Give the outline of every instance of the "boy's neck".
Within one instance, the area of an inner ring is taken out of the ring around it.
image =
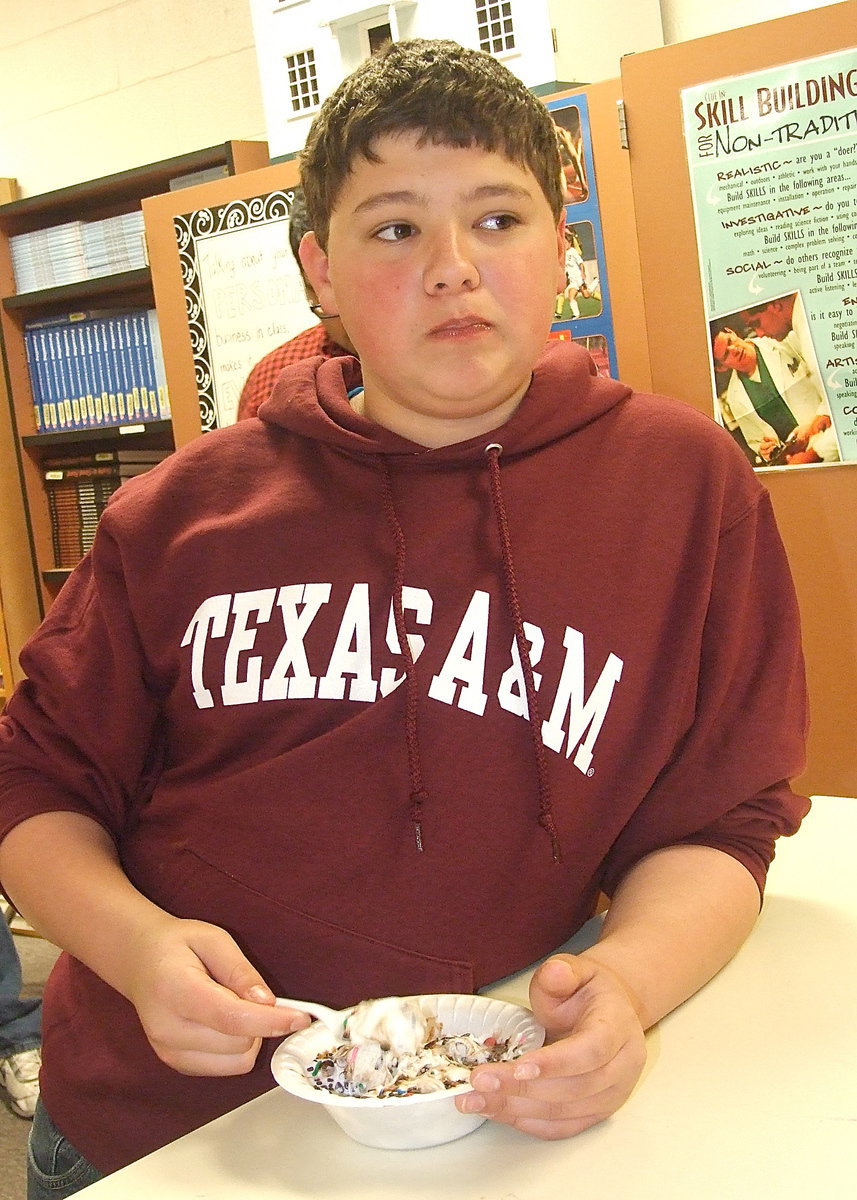
[[[531,376],[511,397],[486,411],[470,417],[438,417],[408,409],[402,409],[381,394],[376,396],[363,390],[350,396],[349,402],[354,411],[381,426],[427,449],[436,449],[466,441],[497,429],[508,421],[519,406],[531,382]]]

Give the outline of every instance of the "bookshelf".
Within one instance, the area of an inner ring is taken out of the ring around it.
[[[56,566],[44,462],[65,455],[85,455],[114,450],[171,450],[187,438],[174,429],[172,420],[154,414],[127,413],[110,424],[45,432],[38,428],[27,355],[26,328],[36,322],[49,322],[78,312],[107,311],[117,313],[156,308],[148,255],[125,270],[88,271],[88,277],[41,286],[38,278],[25,284],[33,290],[18,289],[12,252],[21,236],[46,237],[46,231],[83,222],[87,232],[110,220],[112,228],[127,218],[133,224],[145,198],[211,179],[226,177],[269,165],[268,148],[265,142],[233,141],[40,195],[0,203],[0,321],[5,365],[2,393],[0,484],[7,495],[17,489],[23,500],[23,518],[0,542],[0,585],[9,573],[17,575],[13,595],[6,594],[5,620],[13,678],[19,649],[53,600],[69,572]],[[25,587],[20,577],[23,563],[31,578]]]

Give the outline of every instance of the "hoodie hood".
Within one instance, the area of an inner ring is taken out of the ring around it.
[[[383,428],[352,410],[347,393],[362,385],[359,361],[352,357],[306,360],[283,370],[269,400],[257,412],[263,421],[354,455],[382,456],[392,463],[396,458],[436,465],[472,461],[482,456],[485,444],[502,431],[503,458],[524,454],[570,434],[601,417],[630,395],[630,388],[614,380],[598,376],[590,355],[581,347],[568,342],[548,341],[534,368],[531,384],[518,408],[505,425],[476,438],[430,450]]]

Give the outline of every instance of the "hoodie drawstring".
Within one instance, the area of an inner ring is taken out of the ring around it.
[[[418,852],[422,852],[422,820],[424,804],[428,796],[423,784],[421,752],[418,733],[418,690],[416,666],[406,632],[403,603],[405,564],[405,537],[395,507],[390,474],[386,462],[381,458],[380,467],[383,486],[385,512],[393,536],[395,556],[392,605],[396,632],[405,667],[406,708],[405,729],[410,785],[410,812]]]
[[[512,620],[524,682],[528,720],[534,751],[538,784],[539,810],[538,822],[550,838],[553,861],[558,863],[562,861],[559,839],[554,820],[545,749],[541,733],[541,721],[526,635],[524,630],[512,555],[508,521],[501,487],[499,461],[503,446],[493,442],[484,449],[488,463],[491,497],[499,534],[507,606]],[[411,815],[418,852],[422,852],[422,818],[428,795],[423,782],[421,751],[418,730],[418,692],[417,671],[406,632],[403,604],[405,565],[405,537],[395,506],[390,472],[385,459],[379,459],[379,468],[383,485],[384,509],[393,538],[395,553],[392,607],[394,621],[405,670],[406,706],[405,729],[409,772]]]
[[[558,863],[562,861],[559,839],[554,820],[545,749],[541,731],[541,721],[528,646],[524,629],[513,561],[507,515],[500,480],[500,458],[503,448],[499,443],[492,443],[484,448],[489,466],[489,476],[492,500],[500,541],[507,604],[512,621],[524,682],[528,719],[534,751],[538,782],[539,804],[539,823],[550,838],[553,860]]]

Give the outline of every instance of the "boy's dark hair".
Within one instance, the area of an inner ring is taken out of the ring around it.
[[[427,142],[458,147],[477,146],[503,155],[533,172],[558,220],[564,204],[560,161],[554,124],[544,105],[516,77],[489,54],[463,47],[451,40],[415,40],[391,43],[349,75],[323,104],[312,125],[301,158],[301,178],[312,227],[323,250],[327,247],[330,216],[357,155],[378,162],[372,143],[382,135],[419,130]]]

